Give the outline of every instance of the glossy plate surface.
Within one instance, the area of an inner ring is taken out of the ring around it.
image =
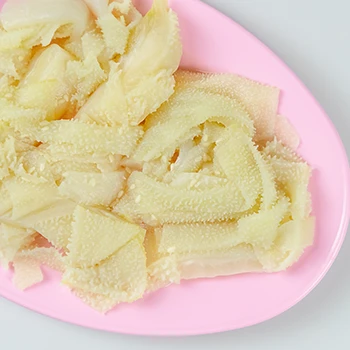
[[[299,152],[315,168],[311,184],[314,212],[317,218],[316,238],[314,246],[307,250],[299,262],[286,272],[274,274],[251,274],[206,280],[189,281],[157,292],[131,305],[121,305],[104,317],[86,306],[59,283],[59,274],[45,269],[45,282],[25,292],[17,291],[11,283],[11,272],[0,271],[0,294],[12,301],[43,314],[68,322],[84,326],[108,331],[148,335],[184,335],[209,333],[235,329],[258,323],[278,315],[298,302],[314,288],[326,273],[337,255],[344,238],[349,217],[349,164],[341,141],[333,125],[310,93],[282,61],[258,40],[233,21],[198,0],[170,0],[170,5],[179,15],[184,48],[182,67],[211,72],[233,72],[281,88],[282,94],[280,113],[288,117],[297,130],[302,141]],[[150,1],[138,0],[138,6],[145,11],[149,5]]]

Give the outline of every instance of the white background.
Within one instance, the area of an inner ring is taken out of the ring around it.
[[[67,324],[39,315],[9,302],[0,297],[0,348],[8,350],[19,349],[48,349],[52,350],[75,349],[93,350],[116,349],[126,349],[130,350],[145,349],[160,350],[197,349],[281,349],[285,350],[324,349],[345,350],[350,349],[350,237],[347,238],[337,260],[325,278],[313,292],[295,307],[272,320],[246,329],[214,335],[185,338],[151,338],[127,336],[94,331]],[[350,6],[349,0],[204,0],[209,4],[227,14],[254,34],[277,53],[299,76],[319,101],[335,124],[345,144],[348,154],[350,154],[350,24],[349,16]]]

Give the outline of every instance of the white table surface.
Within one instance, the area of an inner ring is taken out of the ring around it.
[[[213,335],[185,338],[147,338],[105,333],[82,328],[54,320],[27,310],[0,297],[0,348],[5,350],[24,349],[48,349],[52,350],[73,349],[95,350],[114,349],[126,349],[130,350],[145,349],[160,350],[197,349],[260,349],[302,350],[310,349],[321,350],[325,349],[344,350],[350,349],[350,275],[348,271],[350,259],[350,236],[345,242],[338,258],[325,278],[311,294],[290,310],[272,320],[246,329]],[[348,154],[350,154],[350,23],[349,18],[350,4],[348,0],[204,0],[209,4],[224,12],[253,33],[277,53],[300,77],[319,101],[335,124],[344,142]]]

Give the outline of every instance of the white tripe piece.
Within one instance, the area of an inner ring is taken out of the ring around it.
[[[131,302],[136,300],[143,296],[147,283],[146,260],[142,240],[137,238],[132,240],[98,265],[87,267],[74,267],[68,266],[63,276],[63,283],[67,285],[77,292],[83,299],[88,304],[99,309],[103,308],[98,301],[108,300],[112,303],[111,307],[121,302]]]
[[[191,86],[208,91],[217,93],[234,98],[242,104],[253,119],[256,130],[255,141],[266,140],[272,139],[274,135],[277,111],[279,102],[279,89],[271,86],[265,85],[238,75],[228,74],[213,74],[199,73],[179,70],[175,75],[178,86]]]
[[[73,222],[72,226],[73,230],[68,247],[69,252],[67,256],[67,261],[70,265],[80,267],[86,267],[93,266],[108,258],[132,239],[136,237],[144,237],[144,231],[140,226],[131,223],[107,211],[93,208],[85,208],[78,205],[73,214]]]
[[[78,172],[68,171],[63,174],[63,179],[58,188],[61,195],[69,198],[81,204],[90,205],[95,205],[110,206],[112,202],[116,199],[118,194],[123,188],[125,180],[125,173],[121,171],[117,172],[97,173]]]
[[[141,127],[136,126],[116,127],[103,126],[92,124],[88,124],[74,120],[59,120],[48,123],[43,123],[38,127],[28,127],[28,133],[39,142],[48,143],[54,145],[58,148],[70,147],[72,153],[82,154],[92,152],[100,152],[110,154],[116,154],[129,155],[131,154],[143,132]]]

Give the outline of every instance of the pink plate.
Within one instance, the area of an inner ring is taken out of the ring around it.
[[[12,301],[43,314],[65,321],[84,326],[107,331],[147,335],[185,335],[209,333],[237,329],[267,320],[285,311],[306,296],[321,280],[336,257],[343,241],[349,218],[349,164],[341,141],[333,125],[308,90],[280,59],[259,41],[236,23],[215,10],[197,0],[170,0],[171,7],[179,14],[184,48],[182,67],[213,72],[232,72],[282,88],[280,112],[289,118],[301,137],[300,154],[315,168],[311,186],[314,210],[317,220],[316,241],[297,264],[286,272],[273,274],[249,274],[216,279],[191,281],[167,288],[131,305],[121,305],[104,317],[86,306],[59,283],[59,274],[45,269],[45,282],[25,292],[17,291],[11,283],[11,272],[0,271],[0,294]],[[140,8],[146,9],[151,1],[139,0]]]

